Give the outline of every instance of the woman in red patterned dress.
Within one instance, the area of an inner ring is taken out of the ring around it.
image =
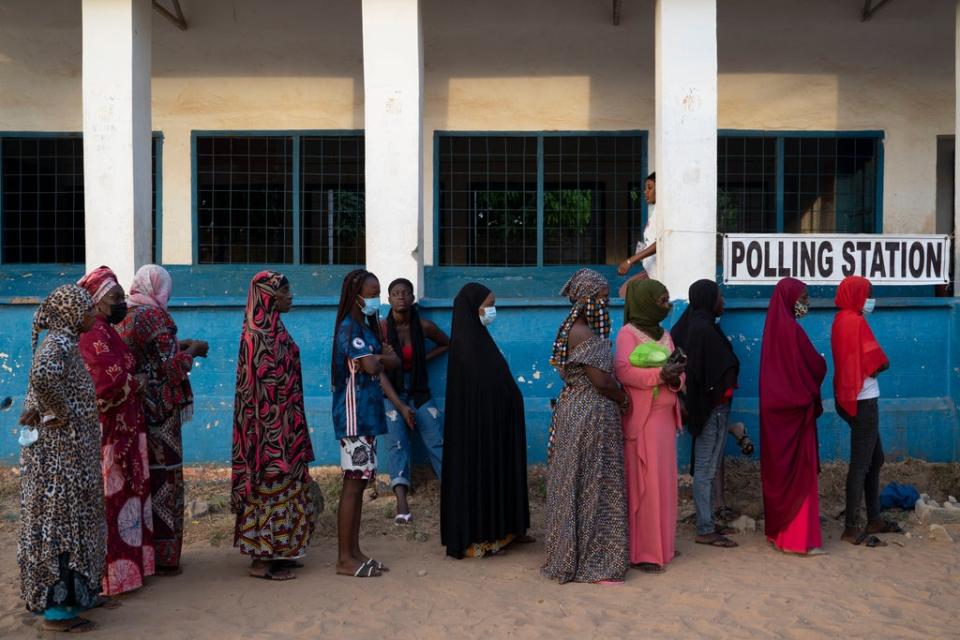
[[[177,340],[177,328],[166,308],[172,289],[172,279],[165,269],[157,265],[145,265],[138,270],[132,283],[129,297],[130,311],[119,327],[122,337],[136,358],[137,374],[146,374],[147,382],[143,397],[143,406],[146,421],[153,518],[153,535],[157,575],[176,575],[180,573],[180,559],[183,538],[184,492],[182,468],[183,457],[181,427],[183,423],[192,417],[193,397],[188,375],[192,367],[194,357],[205,357],[209,346],[200,340]]]
[[[96,318],[93,329],[79,336],[79,350],[95,386],[101,428],[102,464],[107,529],[106,564],[102,582],[103,593],[109,597],[142,587],[145,576],[154,575],[154,551],[152,537],[152,519],[146,431],[141,398],[147,377],[137,375],[135,358],[112,325],[121,321],[127,313],[123,290],[109,267],[101,266],[83,277],[77,284],[92,296]]]
[[[289,569],[301,567],[313,526],[313,510],[307,494],[311,482],[308,465],[314,458],[304,407],[299,348],[287,331],[280,316],[290,310],[293,301],[289,283],[284,274],[264,270],[255,276],[250,285],[238,357],[232,450],[232,477],[231,508],[236,515],[235,546],[252,559],[250,576],[274,580],[287,580],[295,577]]]

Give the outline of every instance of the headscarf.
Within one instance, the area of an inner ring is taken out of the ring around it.
[[[149,264],[141,267],[136,273],[131,285],[128,299],[131,306],[147,306],[166,310],[172,290],[172,279],[168,271],[159,265]]]
[[[799,408],[820,402],[821,394],[820,388],[825,372],[825,363],[794,316],[794,305],[806,289],[806,284],[794,278],[783,278],[776,286],[768,307],[763,333],[760,370],[760,404],[775,409]]]
[[[826,374],[826,363],[794,316],[795,304],[806,288],[804,282],[786,277],[778,283],[771,298],[764,327],[760,363],[759,393],[760,407],[760,452],[766,535],[774,538],[790,524],[809,495],[811,485],[815,487],[819,464],[816,419],[822,412],[820,387]]]
[[[238,356],[232,449],[231,508],[236,513],[241,513],[246,499],[254,487],[266,481],[289,475],[300,481],[309,481],[308,464],[314,457],[305,415],[299,349],[285,328],[276,305],[277,292],[289,282],[283,274],[271,271],[262,271],[254,276],[250,284]]]
[[[411,393],[415,406],[420,407],[430,399],[431,395],[428,376],[425,343],[425,338],[417,304],[412,304],[408,311],[411,344],[413,352],[412,365],[409,378],[410,388],[406,390]],[[386,319],[386,339],[398,355],[402,355],[402,346],[392,308]],[[405,376],[403,367],[385,372],[394,389],[400,392],[404,390],[404,382]],[[388,293],[397,285],[402,284],[408,286],[413,293],[413,284],[405,278],[398,278],[390,283],[387,289]]]
[[[118,281],[114,272],[108,266],[101,266],[84,275],[76,284],[83,288],[90,294],[94,305],[98,304],[106,294],[116,286],[118,286]]]
[[[569,332],[581,314],[592,331],[605,339],[609,337],[611,326],[606,300],[601,300],[597,296],[602,289],[610,285],[603,275],[593,269],[581,269],[572,276],[560,291],[560,295],[576,299],[568,315],[559,328],[549,363],[560,370],[566,365],[568,357]]]
[[[857,416],[857,397],[866,378],[888,363],[888,359],[880,346],[862,313],[862,309],[870,291],[870,281],[860,276],[848,276],[840,283],[835,298],[835,303],[839,310],[834,319],[831,334],[831,345],[834,362],[834,391],[836,403],[850,416]]]
[[[662,336],[664,331],[660,324],[669,314],[669,309],[664,309],[657,302],[668,290],[661,282],[652,279],[632,280],[628,285],[625,298],[624,315],[624,325],[632,324],[654,339],[659,340]]]
[[[79,335],[85,314],[93,307],[93,302],[89,294],[83,288],[70,284],[59,286],[41,302],[33,318],[31,342],[32,351],[36,350],[40,332],[44,330],[63,332],[75,338]]]
[[[719,286],[714,281],[704,279],[693,283],[689,289],[689,305],[671,331],[675,346],[684,350],[687,354],[685,404],[688,414],[688,428],[694,437],[699,434],[714,408],[718,387],[736,384],[736,376],[739,369],[739,361],[733,350],[731,343],[715,321],[716,317],[715,310],[720,294]]]

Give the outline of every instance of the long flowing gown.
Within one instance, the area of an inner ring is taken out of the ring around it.
[[[104,498],[101,471],[101,440],[94,387],[77,349],[77,335],[52,329],[34,354],[25,408],[55,415],[67,423],[58,427],[39,427],[39,440],[21,450],[21,529],[17,555],[21,578],[21,595],[30,611],[38,614],[51,607],[89,608],[94,605],[101,588],[101,578],[104,570],[106,530],[104,515]]]
[[[490,291],[481,285],[472,283],[465,286],[455,300],[447,380],[445,439],[443,453],[441,493],[441,541],[451,557],[476,556],[495,551],[516,537],[524,536],[530,524],[527,482],[525,423],[523,398],[506,362],[486,328],[479,322],[478,309]]]
[[[311,482],[308,465],[314,458],[304,407],[300,355],[300,350],[286,329],[276,305],[276,295],[286,281],[282,274],[267,271],[257,274],[251,283],[238,357],[232,450],[231,507],[236,516],[234,544],[246,555],[263,560],[284,559],[291,560],[304,556],[313,528],[313,509],[307,493]]]
[[[152,535],[152,515],[146,431],[141,400],[135,376],[136,360],[114,328],[99,316],[93,328],[80,336],[79,349],[95,386],[101,427],[102,469],[107,529],[107,549],[106,570],[103,580],[103,592],[107,595],[115,595],[142,587],[144,577],[155,574]]]
[[[598,393],[587,374],[587,365],[608,373],[613,372],[613,357],[609,340],[595,335],[573,348],[563,369],[564,387],[553,415],[554,442],[548,469],[546,524],[546,561],[543,568],[544,575],[562,582],[590,582],[622,580],[628,567],[627,548],[627,513],[624,477],[623,434],[620,413],[616,403]]]
[[[760,371],[760,452],[766,538],[780,550],[803,554],[822,545],[822,536],[819,518],[818,476],[819,466],[816,419],[822,412],[820,388],[826,373],[826,364],[794,317],[792,311],[795,303],[806,287],[798,280],[787,278],[778,283],[770,303],[764,329]]]
[[[192,365],[192,356],[179,350],[176,325],[166,310],[148,306],[137,306],[131,308],[121,326],[121,336],[130,348],[137,361],[137,373],[148,375],[148,384],[143,399],[147,430],[148,452],[150,471],[155,561],[157,569],[172,570],[179,567],[183,537],[184,510],[183,457],[181,429],[184,419],[189,417],[192,406],[192,396],[188,375]]]
[[[682,427],[677,393],[660,382],[660,368],[635,368],[628,359],[635,347],[653,339],[631,325],[624,325],[617,334],[614,366],[617,378],[630,394],[632,409],[623,417],[624,451],[628,504],[629,560],[631,564],[650,563],[666,566],[674,558],[678,499],[676,448],[677,435]],[[665,330],[658,343],[672,352],[674,342]]]

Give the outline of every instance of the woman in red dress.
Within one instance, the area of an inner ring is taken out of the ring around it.
[[[96,320],[92,329],[79,337],[79,350],[95,386],[101,428],[102,466],[107,527],[106,565],[102,581],[103,594],[110,596],[141,588],[145,577],[155,574],[152,534],[152,518],[146,432],[141,395],[145,385],[145,376],[136,376],[136,360],[112,325],[121,321],[126,313],[123,290],[109,267],[101,266],[83,277],[78,283],[93,298]]]
[[[763,335],[760,369],[760,384],[761,474],[767,539],[780,551],[814,556],[821,553],[822,536],[819,518],[818,482],[819,462],[816,420],[823,412],[820,389],[827,371],[826,361],[817,351],[797,320],[807,314],[809,301],[806,284],[793,278],[785,278],[777,284],[769,305]]]

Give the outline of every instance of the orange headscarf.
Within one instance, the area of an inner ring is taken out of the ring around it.
[[[850,416],[857,416],[857,397],[867,377],[875,373],[889,362],[863,315],[862,309],[869,295],[871,285],[868,279],[858,276],[849,276],[842,281],[838,288],[835,303],[839,310],[833,322],[831,340],[834,363],[834,391],[836,404]]]

